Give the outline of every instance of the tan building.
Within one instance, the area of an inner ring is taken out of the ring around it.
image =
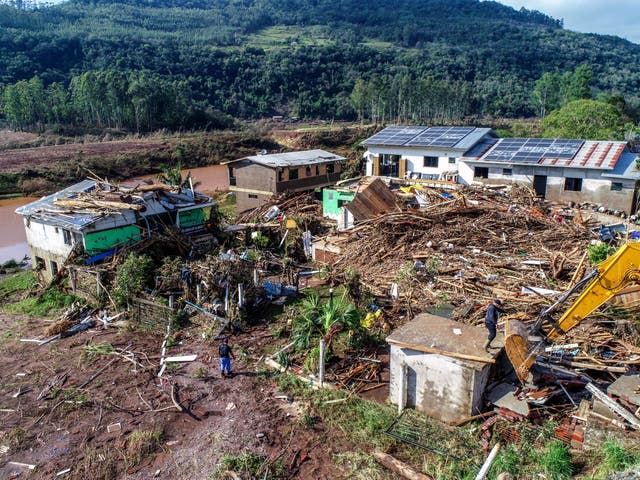
[[[276,154],[251,156],[227,162],[229,178],[229,190],[236,193],[237,207],[240,212],[254,208],[266,202],[273,194],[290,191],[303,191],[332,185],[340,179],[341,169],[341,162],[346,158],[321,150],[304,151]]]

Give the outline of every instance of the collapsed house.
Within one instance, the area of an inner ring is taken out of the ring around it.
[[[340,179],[341,169],[341,163],[346,158],[321,150],[311,150],[276,154],[264,154],[246,157],[226,163],[228,167],[229,181],[229,190],[236,193],[236,203],[239,212],[255,208],[265,203],[275,194],[286,192],[296,192],[305,191],[334,184]]]
[[[23,216],[29,250],[34,267],[41,271],[45,279],[52,279],[59,271],[73,252],[88,255],[87,263],[92,263],[107,257],[123,247],[151,237],[156,231],[170,227],[177,228],[183,233],[195,233],[205,231],[210,222],[214,205],[209,197],[194,191],[164,184],[125,186],[115,186],[93,180],[85,180],[58,192],[18,208],[15,212]]]

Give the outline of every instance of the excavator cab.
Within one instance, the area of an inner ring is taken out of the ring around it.
[[[573,328],[613,296],[632,283],[640,283],[640,242],[631,241],[624,244],[573,287],[561,295],[556,302],[544,309],[530,328],[519,320],[508,320],[505,325],[505,347],[507,355],[520,381],[524,383],[527,379],[538,354],[545,345],[550,344]],[[579,295],[556,321],[554,314],[575,294]]]

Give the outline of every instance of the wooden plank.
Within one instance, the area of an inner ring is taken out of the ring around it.
[[[433,480],[433,477],[417,472],[405,463],[398,460],[390,455],[378,450],[374,450],[372,454],[375,460],[390,470],[409,480]]]
[[[192,355],[188,355],[178,356],[168,357],[162,360],[161,359],[161,363],[172,362],[189,362],[194,361],[197,357],[196,353]]]
[[[471,355],[462,354],[454,352],[450,352],[433,348],[402,343],[391,340],[387,340],[390,345],[394,345],[402,348],[406,348],[427,353],[439,354],[445,356],[467,360],[480,362],[485,363],[495,364],[496,363],[495,359]]]

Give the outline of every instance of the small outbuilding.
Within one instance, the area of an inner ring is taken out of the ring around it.
[[[487,385],[491,368],[501,348],[493,349],[491,354],[484,351],[483,346],[487,333],[484,328],[464,324],[446,318],[425,313],[418,315],[411,321],[394,331],[387,339],[390,346],[390,401],[400,406],[398,408],[411,407],[428,415],[446,422],[452,422],[480,413],[483,406],[483,394]],[[492,345],[496,347],[503,347],[503,337],[499,334]]]

